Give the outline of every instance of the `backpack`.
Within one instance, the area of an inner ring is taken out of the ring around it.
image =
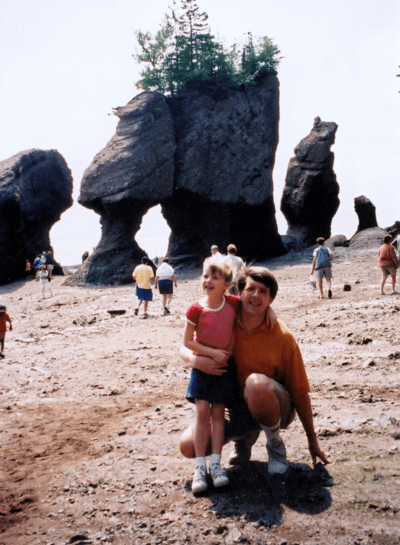
[[[317,270],[324,267],[331,267],[331,261],[329,256],[329,252],[326,248],[320,247],[317,249],[316,256],[316,260],[315,269]]]

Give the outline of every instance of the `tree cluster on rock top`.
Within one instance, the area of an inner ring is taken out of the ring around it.
[[[141,78],[136,84],[136,88],[147,91],[157,91],[170,96],[195,91],[200,88],[203,92],[207,87],[229,89],[244,85],[253,85],[263,73],[274,71],[280,62],[279,50],[269,37],[253,38],[251,32],[247,33],[247,42],[243,45],[234,44],[228,50],[211,34],[208,24],[208,16],[206,12],[201,12],[195,0],[180,0],[180,8],[176,4],[176,0],[173,0],[173,6],[153,37],[150,32],[136,31],[136,37],[140,50],[134,55],[135,61],[147,64],[140,74]]]

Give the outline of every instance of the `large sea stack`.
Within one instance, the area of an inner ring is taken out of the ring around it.
[[[229,242],[237,245],[239,254],[247,260],[258,260],[286,253],[277,230],[273,197],[272,175],[278,138],[279,106],[279,82],[274,72],[262,78],[257,85],[247,89],[228,92],[215,91],[167,98],[158,93],[144,92],[135,97],[124,107],[116,108],[115,113],[119,118],[116,133],[107,145],[94,159],[83,175],[79,203],[101,215],[102,237],[92,257],[86,279],[87,283],[118,284],[130,282],[132,269],[146,252],[137,245],[135,236],[147,211],[155,205],[161,204],[162,212],[171,230],[168,253],[172,265],[192,266],[200,264],[209,253],[211,244],[217,244],[223,251]]]
[[[359,221],[357,229],[357,233],[363,230],[378,227],[376,216],[376,208],[372,202],[368,198],[363,195],[355,198],[354,201],[354,205],[355,211],[358,217]]]
[[[288,167],[281,204],[281,209],[288,222],[287,238],[291,241],[290,246],[301,249],[314,244],[317,237],[329,238],[331,234],[331,222],[339,206],[339,188],[333,168],[334,160],[334,155],[331,148],[335,141],[335,136],[338,126],[333,122],[324,122],[317,116],[310,134],[302,140],[295,148],[295,157],[291,158]]]
[[[72,205],[72,175],[63,157],[55,150],[46,151],[33,149],[21,152],[0,163],[0,263],[0,284],[11,282],[25,277],[25,265],[27,258],[31,263],[39,252],[52,250],[50,243],[50,231],[52,227],[60,218],[62,213]],[[62,274],[62,268],[58,264],[54,270],[56,274]]]

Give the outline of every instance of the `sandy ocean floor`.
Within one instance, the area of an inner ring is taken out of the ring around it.
[[[0,302],[6,303],[15,330],[7,333],[5,359],[0,361],[0,545],[24,545],[82,543],[147,544],[231,544],[235,543],[286,544],[391,544],[400,543],[400,333],[400,295],[379,295],[380,272],[377,263],[375,246],[367,243],[356,249],[335,248],[333,298],[320,300],[309,283],[311,252],[299,253],[268,261],[267,265],[275,271],[280,287],[274,306],[279,318],[291,328],[301,348],[311,384],[315,421],[321,445],[334,463],[312,467],[305,435],[298,419],[283,434],[291,464],[288,476],[269,478],[266,467],[265,439],[260,438],[253,449],[252,461],[246,467],[229,469],[231,487],[194,498],[190,490],[193,462],[180,457],[177,446],[180,433],[193,418],[193,409],[184,398],[189,373],[178,357],[183,331],[183,316],[189,304],[201,297],[199,269],[179,274],[170,316],[162,316],[161,297],[156,293],[147,321],[135,316],[133,286],[89,289],[63,285],[65,278],[56,277],[51,284],[54,296],[41,301],[38,281],[20,282],[0,287]],[[223,449],[223,462],[226,466],[230,445]],[[115,317],[108,310],[126,310]],[[345,283],[352,285],[349,292],[342,291]]]

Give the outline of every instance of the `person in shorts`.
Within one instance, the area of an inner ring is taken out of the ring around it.
[[[46,257],[46,267],[49,274],[49,278],[52,278],[52,272],[54,268],[55,263],[53,255],[51,251],[48,251]]]
[[[333,256],[331,251],[328,247],[324,246],[324,237],[319,237],[316,241],[318,246],[313,253],[313,258],[311,275],[315,274],[318,280],[318,285],[320,294],[319,298],[324,298],[323,285],[323,278],[326,279],[328,290],[328,297],[332,299],[332,291],[331,287],[332,275],[332,266]]]
[[[380,294],[385,296],[384,287],[388,276],[391,276],[392,284],[392,294],[394,295],[399,293],[396,290],[396,273],[399,266],[399,261],[396,255],[395,250],[391,243],[392,241],[392,235],[385,235],[383,241],[383,245],[379,249],[378,253],[379,261],[379,267],[381,268],[382,276],[380,287]]]
[[[174,270],[169,264],[168,258],[164,258],[163,263],[158,267],[156,271],[155,282],[155,289],[159,288],[159,292],[162,296],[163,315],[167,315],[170,314],[170,305],[173,293],[173,286],[177,287],[177,280],[175,275]]]
[[[144,256],[142,259],[142,263],[135,268],[132,274],[133,279],[136,283],[137,306],[134,311],[134,315],[138,315],[140,306],[143,301],[144,304],[144,310],[143,317],[144,319],[148,318],[147,310],[149,301],[152,301],[152,296],[151,281],[154,277],[153,269],[150,266],[148,257]]]

